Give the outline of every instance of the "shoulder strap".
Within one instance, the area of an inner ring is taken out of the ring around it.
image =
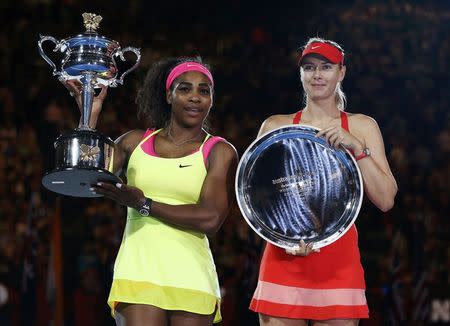
[[[301,120],[302,110],[298,111],[294,117],[293,122],[293,124],[299,124]]]
[[[209,136],[202,145],[201,147],[202,155],[203,153],[203,158],[205,165],[206,165],[208,157],[210,153],[213,148],[218,142],[225,141],[225,139],[221,137],[208,135]]]
[[[349,132],[349,128],[348,119],[347,113],[343,111],[340,112],[341,122],[341,127],[348,132]],[[353,150],[350,150],[351,153],[354,157],[354,153]]]
[[[160,132],[163,129],[154,130],[156,129],[147,129],[141,141],[138,146],[140,146],[142,150],[148,154],[155,156],[157,156],[156,152],[154,150],[154,138],[153,136]]]
[[[161,131],[163,129],[157,129],[159,130],[153,129],[147,129],[143,136],[142,141],[141,139],[140,145],[144,144],[147,140]]]
[[[348,121],[348,117],[345,111],[340,111],[341,125],[344,130],[349,131]],[[293,124],[299,124],[301,120],[302,112],[302,110],[299,110],[294,117],[293,122]]]
[[[347,112],[341,111],[340,113],[341,121],[341,125],[344,130],[349,131],[348,121],[348,117],[346,113]]]
[[[209,140],[214,137],[211,134],[207,133],[206,134],[205,138],[204,138],[202,143],[199,149],[200,150],[202,150],[204,146],[208,141]]]

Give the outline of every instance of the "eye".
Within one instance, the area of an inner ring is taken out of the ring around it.
[[[311,72],[315,70],[315,66],[311,64],[306,64],[302,66],[302,69],[306,72]]]
[[[184,93],[188,93],[190,90],[190,88],[189,87],[184,85],[180,85],[177,89],[179,91]]]
[[[333,65],[331,64],[326,64],[322,65],[322,70],[326,71],[331,70],[333,69]]]
[[[200,90],[200,94],[205,95],[210,95],[211,92],[209,88],[203,88],[201,89]]]

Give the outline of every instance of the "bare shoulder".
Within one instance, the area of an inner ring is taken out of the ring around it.
[[[283,114],[273,115],[264,120],[264,121],[261,125],[260,130],[258,134],[258,136],[260,136],[270,131],[285,125],[288,125],[293,123],[293,119],[295,115],[295,113],[293,114]]]
[[[221,160],[232,160],[236,159],[237,161],[238,156],[236,148],[229,142],[224,139],[224,140],[217,142],[214,146],[211,152],[212,158],[217,158]]]
[[[372,132],[375,130],[379,130],[378,124],[375,119],[369,116],[359,113],[348,113],[349,121],[350,128],[354,130],[355,131],[362,133]]]
[[[138,129],[136,129],[127,132],[116,139],[115,144],[127,152],[132,152],[142,139],[146,131]]]

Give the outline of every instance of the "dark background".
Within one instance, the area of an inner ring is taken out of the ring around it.
[[[137,70],[126,77],[124,85],[110,90],[99,124],[99,130],[113,139],[133,128],[146,126],[136,120],[135,95],[147,69],[155,61],[166,56],[199,55],[211,65],[216,84],[216,98],[211,114],[212,132],[228,139],[242,153],[255,137],[261,122],[271,114],[294,112],[301,107],[302,93],[296,65],[297,51],[312,35],[332,39],[343,45],[346,53],[347,73],[343,86],[348,98],[348,111],[364,113],[376,119],[384,136],[387,156],[399,186],[395,207],[385,215],[366,200],[357,220],[362,260],[366,275],[367,295],[372,317],[360,325],[433,325],[432,316],[439,309],[435,324],[442,322],[448,310],[440,300],[448,299],[450,257],[448,228],[450,168],[449,159],[450,137],[448,105],[450,98],[449,59],[450,49],[450,1],[363,1],[259,2],[255,5],[245,1],[173,3],[169,1],[153,4],[142,1],[103,1],[47,0],[6,1],[0,3],[0,223],[0,282],[8,289],[9,298],[0,308],[0,325],[48,325],[54,318],[56,326],[63,319],[65,325],[113,325],[106,303],[112,274],[112,266],[122,236],[126,210],[110,201],[58,197],[41,187],[43,173],[54,168],[53,142],[60,133],[76,126],[79,115],[75,104],[65,88],[51,74],[51,69],[38,53],[39,34],[53,36],[59,40],[83,32],[82,12],[94,12],[103,16],[99,33],[116,40],[123,46],[141,47],[142,61]],[[256,283],[262,241],[248,228],[236,205],[222,228],[211,240],[223,293],[223,325],[256,325],[257,316],[247,308]],[[62,282],[53,276],[58,260],[54,248],[62,250]],[[59,247],[54,231],[59,226],[53,216],[60,206],[62,243]],[[53,317],[63,311],[63,317]]]

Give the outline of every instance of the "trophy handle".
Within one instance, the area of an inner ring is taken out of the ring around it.
[[[53,37],[51,36],[44,36],[40,35],[40,39],[38,42],[39,52],[40,54],[44,59],[53,69],[53,75],[58,77],[61,73],[58,71],[56,66],[52,60],[46,55],[42,47],[42,44],[47,41],[52,41],[55,45],[55,47],[53,51],[55,52],[59,50],[61,46],[60,42]]]
[[[116,86],[118,84],[123,84],[123,78],[129,73],[136,68],[139,63],[141,58],[140,49],[132,47],[125,47],[127,48],[117,50],[112,57],[113,62],[117,67],[114,57],[118,55],[122,61],[126,61],[123,54],[126,52],[132,52],[137,56],[136,61],[134,65],[122,74],[120,78],[117,80],[115,80],[112,86]]]

